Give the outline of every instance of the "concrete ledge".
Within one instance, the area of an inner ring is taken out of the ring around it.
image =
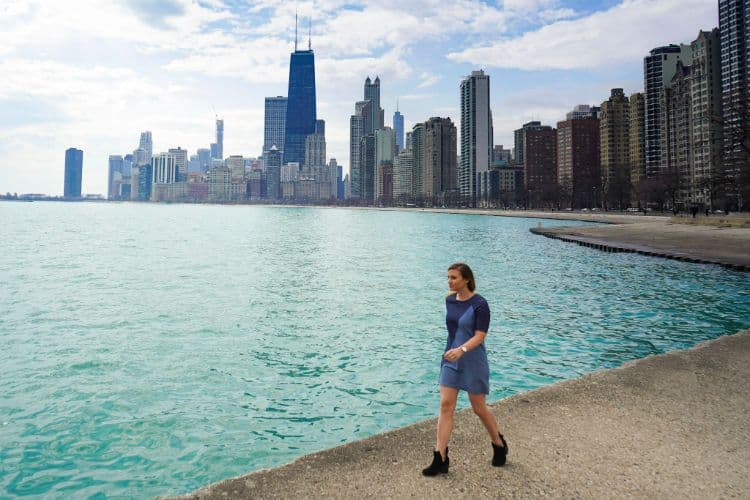
[[[567,227],[547,228],[539,226],[529,229],[532,233],[608,252],[626,252],[673,259],[689,262],[720,265],[737,271],[750,271],[750,229],[742,228],[720,228],[714,227],[653,222],[648,224],[613,225],[594,227]]]
[[[491,405],[510,446],[509,463],[501,469],[490,466],[491,445],[482,425],[469,409],[458,413],[450,447],[451,473],[435,478],[423,478],[419,471],[430,462],[436,421],[433,419],[304,457],[279,468],[259,471],[212,485],[179,499],[239,498],[427,498],[465,497],[478,498],[691,498],[747,497],[750,486],[750,399],[747,394],[750,381],[750,330],[701,344],[691,349],[653,356],[502,400]]]

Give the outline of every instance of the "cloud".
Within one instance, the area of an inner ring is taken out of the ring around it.
[[[140,20],[147,24],[160,28],[167,28],[166,22],[168,18],[182,16],[185,12],[185,6],[179,2],[174,0],[127,0],[125,3],[136,15]]]
[[[533,70],[596,68],[615,65],[641,59],[653,48],[671,43],[688,42],[695,38],[699,28],[711,28],[715,24],[716,8],[713,3],[702,0],[626,0],[611,9],[574,20],[559,21],[515,38],[500,39],[488,45],[450,53],[448,57],[451,61],[485,65],[491,67]]]
[[[434,85],[438,83],[442,78],[442,76],[433,73],[427,72],[423,72],[420,76],[420,80],[422,80],[417,86],[417,88],[426,88]]]

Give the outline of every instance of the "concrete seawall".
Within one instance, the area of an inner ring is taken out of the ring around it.
[[[628,252],[698,263],[717,264],[734,270],[750,271],[750,228],[726,228],[707,226],[699,226],[656,221],[654,222],[619,225],[568,227],[534,227],[530,229],[532,233],[609,252]]]
[[[304,457],[282,467],[259,471],[215,484],[180,498],[191,499],[228,498],[408,498],[470,497],[475,498],[689,498],[750,497],[750,330],[704,343],[693,348],[629,362],[617,369],[604,370],[501,400],[491,405],[510,446],[509,463],[501,469],[490,466],[491,445],[482,425],[469,409],[458,413],[450,447],[451,473],[435,478],[423,478],[419,471],[431,461],[436,419],[423,422]]]

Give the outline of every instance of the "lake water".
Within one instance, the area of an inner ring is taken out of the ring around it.
[[[579,225],[575,222],[430,213],[240,206],[0,202],[0,360],[0,496],[144,496],[184,493],[225,478],[288,462],[299,456],[435,416],[438,409],[438,370],[445,339],[446,266],[459,259],[473,266],[479,290],[492,306],[492,322],[486,343],[491,364],[491,401],[648,355],[685,347],[750,326],[750,276],[721,268],[627,254],[610,254],[530,234],[530,226]],[[424,442],[426,458],[433,443]]]

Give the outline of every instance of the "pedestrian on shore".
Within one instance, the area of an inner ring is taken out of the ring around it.
[[[488,331],[490,320],[490,310],[487,301],[480,295],[475,292],[476,285],[472,270],[465,263],[454,263],[448,269],[448,284],[451,292],[446,296],[446,321],[448,336],[442,360],[439,380],[440,390],[440,406],[433,459],[432,464],[421,471],[424,476],[433,476],[449,472],[448,443],[453,429],[454,415],[459,390],[467,391],[474,413],[478,416],[488,432],[492,442],[493,453],[492,466],[501,466],[505,464],[509,446],[499,431],[495,417],[486,405],[486,396],[489,392],[489,366],[484,341]]]

